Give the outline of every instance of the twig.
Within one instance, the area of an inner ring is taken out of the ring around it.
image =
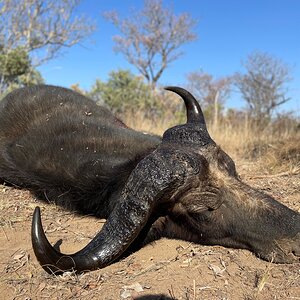
[[[6,233],[4,228],[2,226],[2,229],[7,241],[9,241],[9,239]]]
[[[171,289],[168,289],[168,291],[172,299],[172,300],[176,300],[176,298],[174,292],[173,287],[171,284]]]
[[[193,282],[193,300],[196,300],[196,283],[194,279]]]

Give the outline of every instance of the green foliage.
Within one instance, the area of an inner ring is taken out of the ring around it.
[[[3,50],[3,47],[0,51],[0,79],[1,77],[0,89],[1,95],[6,94],[16,88],[33,84],[37,84],[44,83],[41,74],[35,69],[31,65],[31,61],[27,52],[23,47],[19,47],[8,51]]]
[[[36,69],[32,67],[25,73],[20,76],[19,77],[19,83],[23,86],[34,85],[41,84],[45,83],[43,78],[40,72]]]
[[[28,54],[23,48],[19,47],[18,48],[7,51],[7,52],[2,50],[0,54],[0,74],[9,80],[18,76],[24,74],[29,70],[30,66],[30,60]]]
[[[142,78],[134,75],[128,70],[119,70],[117,71],[113,71],[110,73],[108,81],[104,82],[98,79],[96,81],[89,94],[94,100],[106,105],[109,106],[112,111],[116,113],[133,112],[137,110],[142,110],[146,112],[151,112],[155,108],[154,101],[154,97],[152,96],[152,92],[149,86],[143,82]]]

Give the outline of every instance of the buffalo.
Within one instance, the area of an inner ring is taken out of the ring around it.
[[[128,127],[107,109],[98,105],[92,100],[74,91],[57,86],[39,85],[15,90],[6,96],[0,103],[0,179],[19,188],[27,188],[37,197],[57,204],[83,214],[90,214],[107,220],[104,226],[82,250],[70,255],[62,254],[49,243],[43,230],[39,207],[34,210],[32,224],[32,246],[38,261],[47,272],[57,274],[67,271],[82,272],[105,267],[126,254],[161,237],[181,239],[204,245],[219,245],[250,250],[262,259],[279,263],[300,262],[300,214],[288,208],[271,197],[243,183],[238,175],[233,161],[210,137],[202,111],[197,100],[184,88],[167,86],[166,90],[177,93],[184,101],[187,113],[187,123],[167,129],[162,137],[138,132]]]

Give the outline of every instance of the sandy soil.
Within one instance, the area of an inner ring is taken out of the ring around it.
[[[77,276],[70,274],[54,277],[45,273],[36,260],[31,247],[30,234],[30,226],[33,209],[37,205],[41,205],[43,223],[48,237],[53,244],[62,239],[61,250],[67,253],[73,252],[83,247],[102,226],[103,220],[79,216],[54,206],[40,203],[27,192],[4,186],[0,186],[0,299],[114,299],[137,299],[141,300],[158,299],[262,299],[300,299],[300,264],[284,265],[272,264],[261,260],[248,251],[230,249],[216,246],[212,247],[197,245],[177,240],[162,239],[151,245],[147,246],[123,260],[100,270]],[[257,173],[252,163],[246,162],[239,165],[239,170],[244,180],[250,184],[265,191],[295,210],[300,211],[300,175],[279,176],[256,178]]]

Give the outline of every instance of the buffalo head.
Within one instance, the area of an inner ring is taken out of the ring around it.
[[[161,141],[134,166],[122,188],[104,226],[88,245],[75,254],[65,255],[56,250],[49,244],[42,227],[39,207],[35,210],[32,223],[32,240],[34,251],[41,265],[49,272],[59,272],[72,269],[76,271],[94,270],[108,265],[122,255],[126,250],[139,241],[148,242],[162,236],[178,238],[208,245],[222,245],[228,247],[248,249],[263,259],[279,263],[299,262],[300,252],[300,214],[279,203],[271,197],[247,185],[240,180],[233,161],[212,139],[209,135],[201,108],[193,96],[184,89],[176,87],[165,88],[180,95],[184,101],[187,111],[187,123],[169,129],[164,133]]]

